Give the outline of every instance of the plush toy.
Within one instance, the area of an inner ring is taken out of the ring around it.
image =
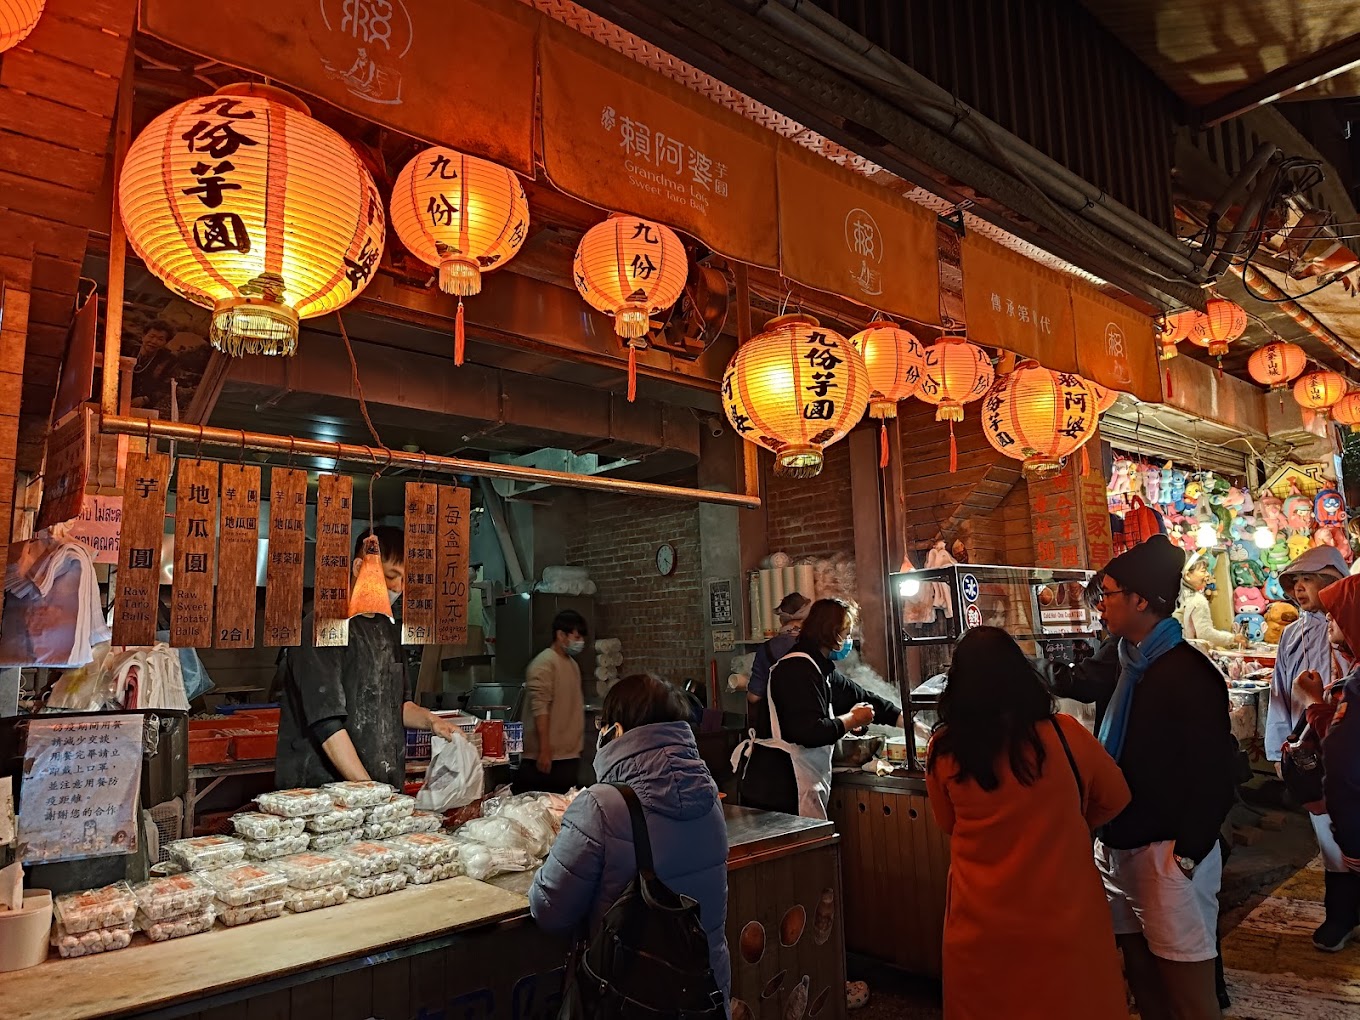
[[[1149,466],[1142,469],[1143,494],[1146,501],[1150,504],[1156,504],[1159,500],[1161,485],[1161,470],[1155,467]]]
[[[1307,535],[1313,531],[1316,519],[1314,513],[1314,503],[1309,498],[1301,495],[1294,495],[1285,500],[1283,504],[1283,511],[1287,527],[1296,534]]]
[[[1294,558],[1290,554],[1288,546],[1288,536],[1285,532],[1276,536],[1275,544],[1266,552],[1263,558],[1266,566],[1277,572],[1284,570]]]
[[[1178,469],[1172,469],[1171,474],[1170,490],[1162,492],[1162,497],[1168,504],[1173,506],[1182,513],[1186,512],[1189,505],[1187,501],[1187,478],[1186,473]]]
[[[1203,491],[1203,484],[1201,480],[1201,476],[1196,475],[1192,475],[1187,478],[1184,489],[1184,498],[1186,502],[1197,505],[1201,494]]]
[[[1235,564],[1243,562],[1252,558],[1244,542],[1236,540],[1230,544],[1228,552],[1230,562]]]
[[[1344,500],[1339,492],[1333,489],[1326,489],[1319,492],[1314,502],[1314,514],[1318,525],[1326,527],[1342,527],[1345,523],[1345,507]]]
[[[1310,532],[1292,533],[1287,540],[1287,550],[1291,562],[1312,547],[1313,541]]]
[[[1264,624],[1262,639],[1266,642],[1272,644],[1278,644],[1284,628],[1299,618],[1299,610],[1291,604],[1281,601],[1277,601],[1268,606],[1263,618]]]
[[[1171,501],[1171,494],[1173,486],[1173,478],[1174,472],[1169,461],[1166,466],[1160,469],[1159,495],[1159,501],[1168,505]]]
[[[1280,530],[1286,526],[1285,517],[1283,511],[1283,502],[1267,490],[1257,504],[1257,514],[1274,535],[1278,535]]]
[[[1248,641],[1254,643],[1262,640],[1264,631],[1264,619],[1261,614],[1249,612],[1237,613],[1234,619],[1235,629],[1246,634]]]
[[[1263,614],[1267,605],[1265,598],[1259,588],[1241,586],[1235,588],[1233,593],[1234,611],[1238,614],[1250,613]]]
[[[1232,509],[1236,509],[1240,512],[1245,512],[1245,506],[1246,498],[1242,490],[1236,486],[1229,486],[1222,500],[1224,505]]]
[[[1267,578],[1263,589],[1266,597],[1270,602],[1281,602],[1285,601],[1286,597],[1280,582],[1278,575],[1272,573]]]
[[[1232,582],[1235,587],[1244,587],[1259,588],[1266,582],[1266,572],[1259,562],[1247,559],[1245,560],[1232,562],[1230,571]]]
[[[1131,481],[1132,477],[1132,462],[1122,459],[1118,459],[1113,463],[1112,475],[1109,487],[1109,495],[1126,495],[1132,491]]]

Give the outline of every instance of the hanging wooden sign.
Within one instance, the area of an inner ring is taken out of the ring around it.
[[[414,482],[405,485],[405,543],[404,588],[402,603],[402,643],[420,645],[436,643],[435,622],[435,605],[437,522],[439,507],[439,488],[435,484]]]
[[[129,449],[126,466],[126,482],[121,529],[112,640],[116,646],[140,646],[154,644],[158,604],[161,551],[170,463],[168,457],[154,452],[149,454]]]
[[[171,613],[171,645],[177,647],[211,647],[212,641],[219,465],[215,462],[180,460],[178,467],[175,522],[175,550]]]
[[[353,480],[349,476],[319,475],[316,521],[316,554],[314,584],[314,642],[317,647],[342,646],[348,644],[348,625],[352,564],[351,532]]]
[[[304,470],[273,468],[270,474],[271,488],[269,504],[268,549],[266,579],[265,633],[264,644],[270,647],[293,647],[301,644],[304,571],[307,474]]]
[[[434,602],[436,638],[441,645],[462,645],[468,641],[468,554],[470,542],[469,520],[470,516],[470,489],[441,485],[438,489],[438,517],[436,533],[437,579]]]
[[[255,639],[256,587],[261,473],[259,467],[227,464],[222,466],[222,505],[217,592],[215,646],[221,648],[253,648]]]
[[[90,439],[92,412],[89,407],[84,407],[54,431],[49,441],[42,497],[35,527],[40,530],[75,519],[81,514],[89,470],[91,443]]]

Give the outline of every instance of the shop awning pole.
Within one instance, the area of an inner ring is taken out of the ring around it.
[[[318,457],[346,462],[369,471],[398,467],[418,469],[430,474],[467,475],[631,495],[733,506],[753,510],[761,505],[760,497],[747,495],[564,472],[522,466],[286,436],[119,415],[103,415],[99,431],[108,434],[169,440],[184,443],[296,456]]]

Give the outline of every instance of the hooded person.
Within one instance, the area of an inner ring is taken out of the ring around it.
[[[716,783],[699,754],[684,697],[659,678],[635,674],[619,681],[604,698],[594,769],[600,781],[577,795],[563,816],[561,830],[528,893],[531,914],[540,927],[555,934],[594,930],[637,872],[630,814],[622,793],[609,784],[627,784],[640,800],[648,828],[656,876],[676,893],[698,901],[713,974],[725,998],[730,996],[731,966],[726,937],[728,843],[726,825]]]
[[[1280,583],[1286,599],[1300,609],[1300,618],[1284,629],[1277,649],[1265,735],[1265,753],[1270,761],[1279,763],[1283,745],[1303,714],[1293,706],[1294,681],[1306,671],[1316,672],[1328,682],[1340,678],[1349,666],[1349,660],[1342,657],[1329,643],[1327,621],[1320,594],[1329,584],[1348,576],[1348,569],[1339,551],[1331,546],[1320,546],[1306,551],[1281,572]]]
[[[1360,667],[1353,667],[1339,680],[1331,680],[1327,674],[1307,670],[1296,681],[1296,702],[1303,706],[1308,729],[1320,740],[1324,772],[1323,791],[1326,814],[1310,814],[1322,851],[1325,872],[1324,923],[1314,932],[1314,944],[1320,951],[1337,952],[1349,944],[1360,918],[1360,721]],[[1348,576],[1321,589],[1320,602],[1327,615],[1330,641],[1354,660],[1360,652],[1360,577]]]
[[[1175,615],[1181,624],[1185,640],[1197,643],[1199,647],[1230,648],[1244,643],[1243,639],[1233,631],[1214,627],[1207,591],[1212,581],[1212,568],[1208,559],[1198,552],[1189,558],[1182,573],[1180,603]]]
[[[1112,560],[1105,568],[1096,597],[1107,628],[1118,640],[1119,678],[1100,728],[1100,741],[1121,767],[1133,797],[1127,808],[1100,830],[1094,847],[1130,985],[1143,1016],[1221,1017],[1216,988],[1218,894],[1223,872],[1218,833],[1235,798],[1236,746],[1230,731],[1227,686],[1221,673],[1203,653],[1185,641],[1180,624],[1173,617],[1186,555],[1158,534]]]

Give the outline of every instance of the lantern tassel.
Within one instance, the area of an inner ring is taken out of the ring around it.
[[[460,366],[464,363],[465,345],[465,322],[463,301],[460,296],[457,309],[455,325],[455,337],[454,358],[456,366]]]
[[[1081,450],[1082,454],[1082,476],[1089,475],[1091,471],[1091,464],[1089,456],[1088,447],[1084,444]]]
[[[1173,395],[1173,390],[1171,374],[1168,363],[1165,369],[1166,396],[1170,399]]]
[[[886,419],[882,419],[880,430],[880,453],[879,464],[881,471],[888,467],[890,459],[890,449],[888,432],[886,426]]]
[[[628,402],[634,402],[636,398],[636,348],[630,345],[628,349],[628,375],[627,398]]]
[[[949,427],[950,470],[951,473],[957,472],[958,463],[958,454],[953,421],[951,419]]]

